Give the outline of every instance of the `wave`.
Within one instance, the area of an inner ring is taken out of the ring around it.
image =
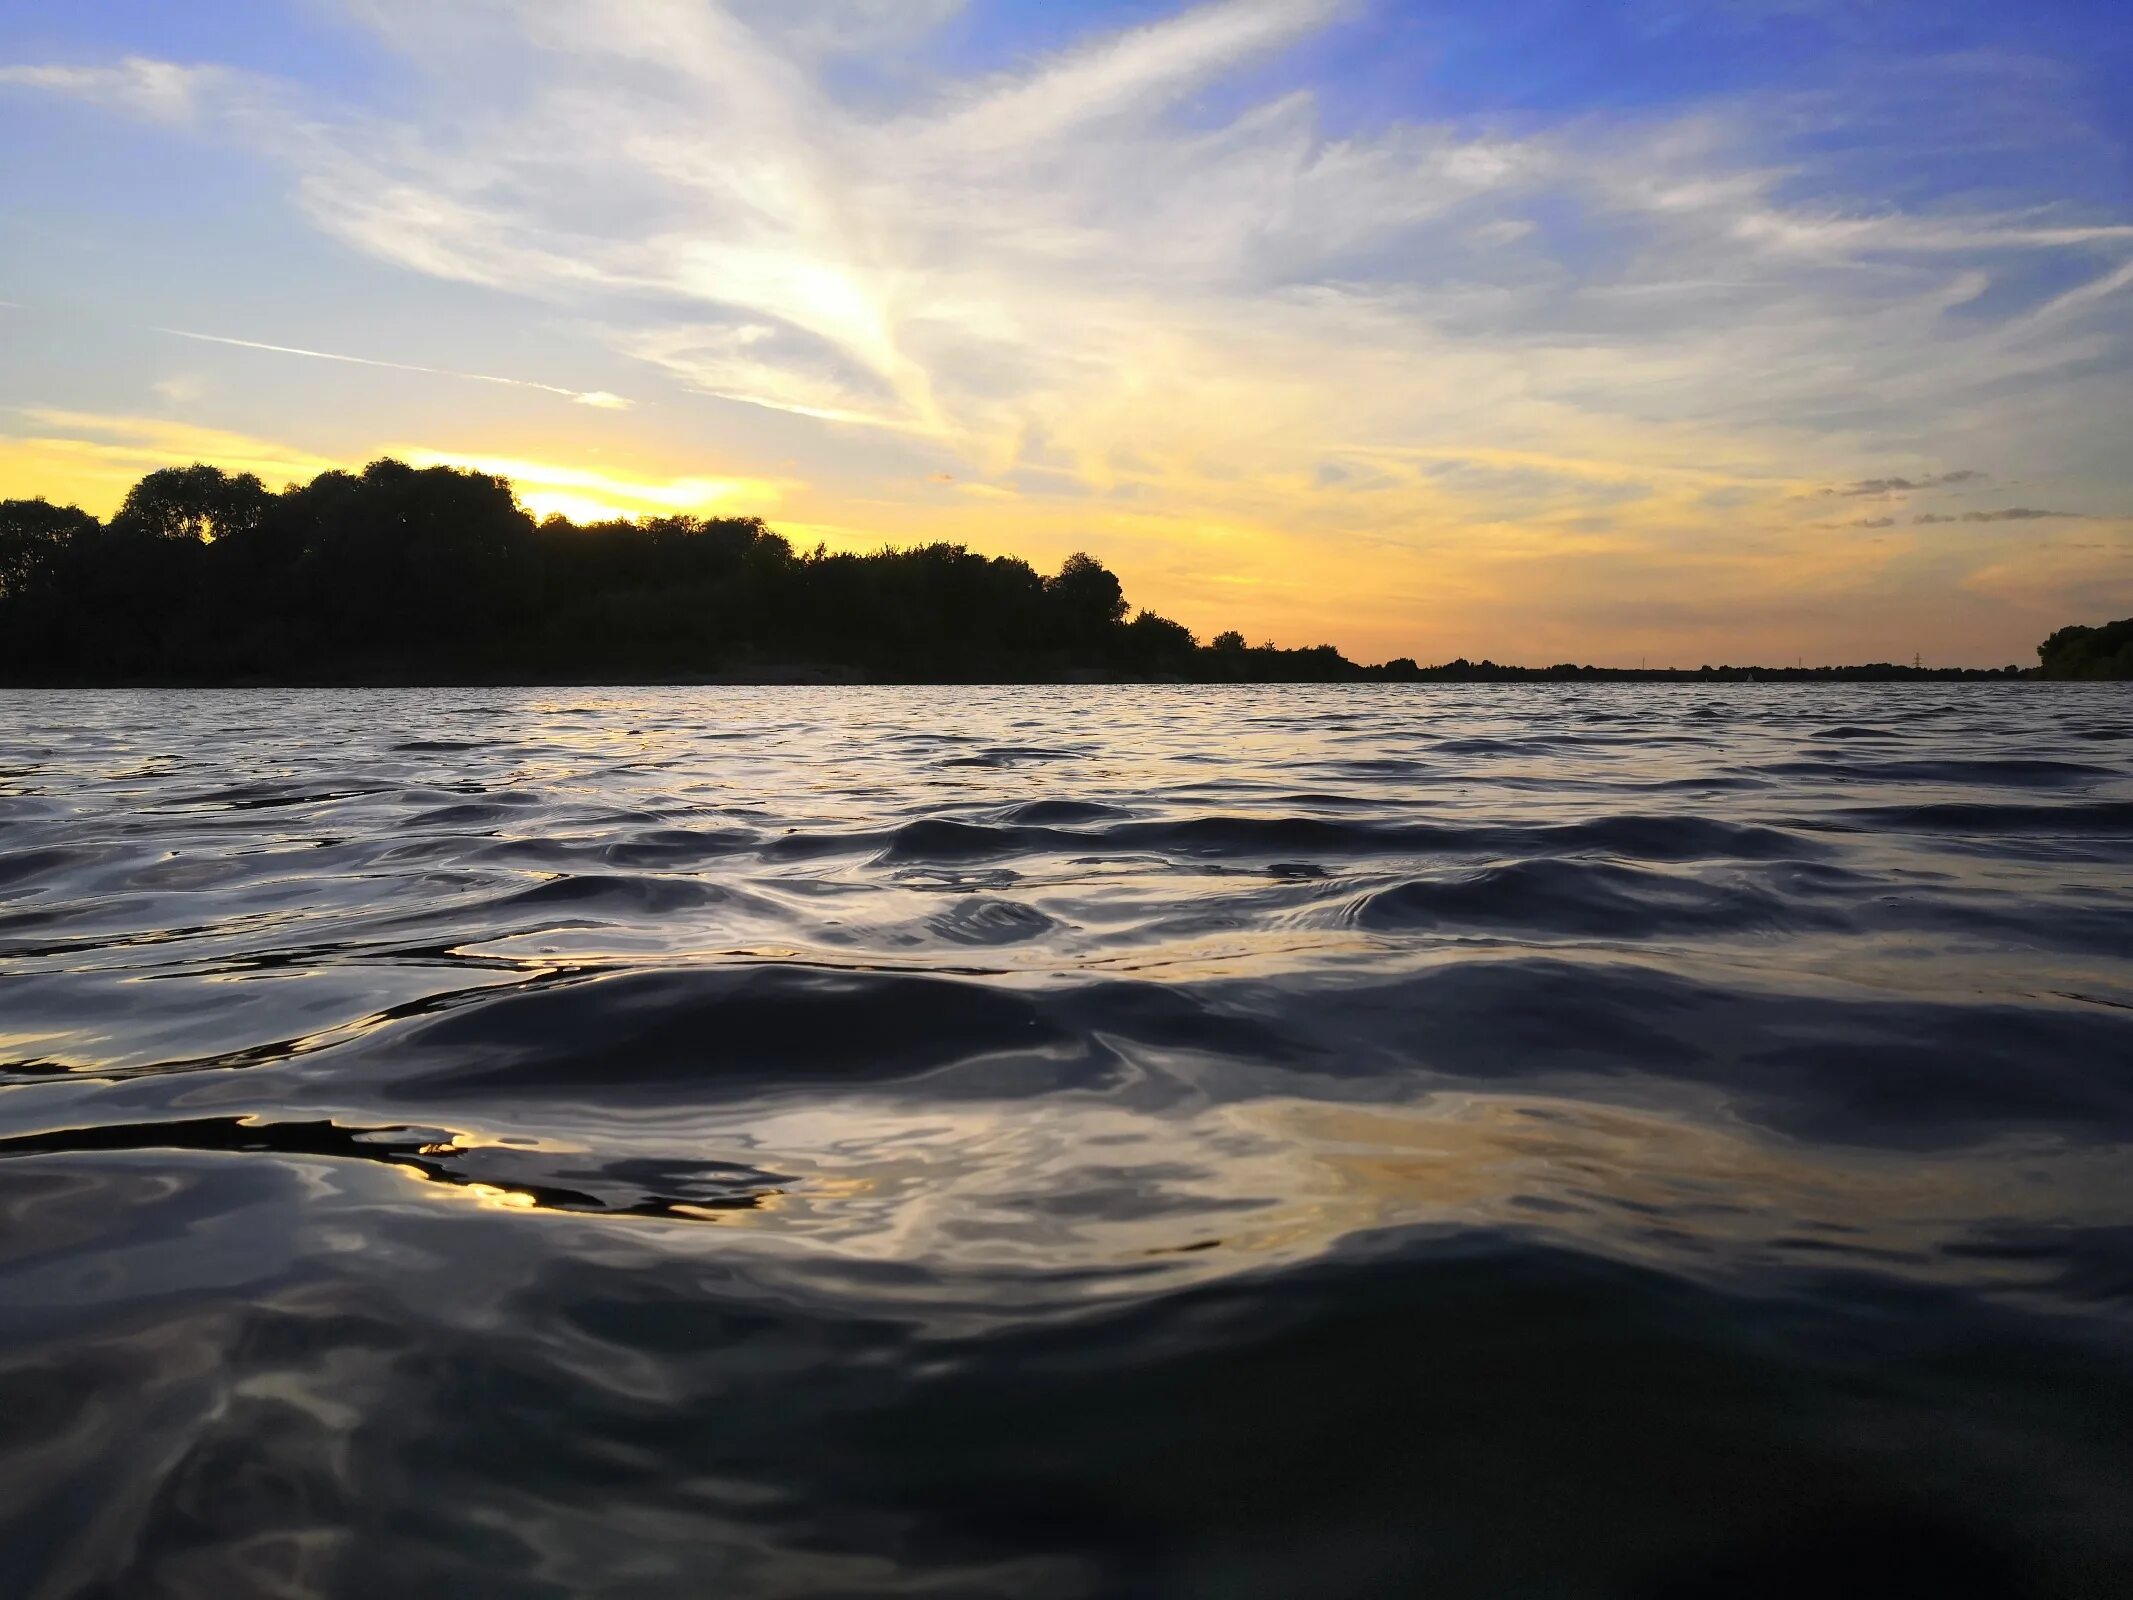
[[[474,828],[510,821],[542,805],[538,796],[523,792],[506,791],[488,795],[480,801],[465,801],[420,812],[405,819],[400,826],[410,829],[445,829]]]
[[[1972,784],[2021,787],[2055,787],[2090,783],[2119,776],[2115,769],[2085,763],[2043,758],[1949,759],[1872,762],[1851,760],[1778,761],[1760,766],[1757,771],[1773,775],[1825,777],[1854,782]]]
[[[561,910],[604,913],[615,916],[658,916],[736,902],[740,898],[735,891],[715,883],[686,878],[633,875],[581,875],[550,879],[492,902],[488,911],[507,914],[518,909]]]
[[[1069,1048],[1073,1037],[1029,996],[929,977],[865,974],[787,965],[607,976],[493,999],[397,1033],[386,1064],[396,1093],[410,1100],[574,1090],[603,1097],[716,1095],[723,1088],[900,1077],[998,1055],[1041,1066],[1047,1052]]]
[[[1816,994],[1811,1004],[1783,991],[1718,985],[1633,964],[1524,958],[1451,962],[1391,985],[1362,985],[1341,991],[1342,1040],[1351,1072],[1419,1070],[1479,1081],[1657,1078],[1721,1091],[1758,1122],[1789,1134],[1839,1145],[1952,1148],[2034,1126],[2084,1140],[2133,1138],[2133,1072],[2099,1068],[2099,1063],[2133,1060],[2133,1015],[2055,1003],[1977,1003]]]
[[[1115,1091],[1131,1079],[1147,1094],[1175,1098],[1191,1080],[1223,1094],[1352,1092],[1368,1084],[1410,1095],[1434,1084],[1545,1084],[1556,1092],[1669,1084],[1721,1093],[1760,1126],[1838,1146],[1953,1149],[2034,1127],[2085,1140],[2133,1138],[2133,1076],[2106,1064],[2133,1060],[2133,1010],[2045,998],[2021,1004],[1818,994],[1699,980],[1630,960],[1503,955],[1423,962],[1395,979],[1302,985],[1278,977],[1170,982],[1113,980],[1020,988],[958,975],[763,963],[569,976],[472,992],[446,1010],[368,1029],[304,1058],[304,1093],[329,1085],[355,1109],[450,1102],[701,1106],[834,1085],[902,1085],[896,1092],[959,1101]],[[1380,903],[1411,915],[1410,898]]]
[[[1046,799],[1023,802],[1007,808],[1000,819],[1005,823],[1030,826],[1073,826],[1125,818],[1130,813],[1121,806],[1089,801],[1066,799]]]
[[[1624,940],[1700,934],[1793,931],[1842,927],[1844,917],[1792,893],[1748,883],[1689,878],[1602,862],[1541,859],[1503,864],[1460,876],[1407,882],[1373,892],[1352,909],[1353,922],[1366,929],[1518,932],[1541,937],[1569,935]]]
[[[885,863],[954,863],[995,860],[1023,854],[1070,853],[1085,857],[1124,852],[1215,858],[1599,852],[1654,861],[1811,857],[1825,850],[1820,842],[1773,827],[1691,815],[1627,815],[1526,827],[1480,824],[1379,822],[1303,816],[1212,815],[1160,821],[1129,821],[1080,829],[1056,826],[1002,825],[938,817],[922,818],[893,829],[879,858]],[[780,853],[860,847],[876,841],[875,834],[776,841]]]
[[[106,853],[97,848],[48,846],[16,851],[0,851],[0,891],[6,891],[8,899],[24,892],[35,892],[35,886],[69,874],[85,866],[103,861]]]
[[[1085,752],[1073,749],[1032,746],[999,746],[985,749],[970,755],[942,759],[936,765],[945,768],[1007,768],[1029,763],[1068,761],[1080,758]]]
[[[2041,834],[2086,834],[2123,835],[2133,841],[2133,800],[2115,799],[2045,805],[2013,803],[1941,802],[1853,807],[1839,814],[1856,826],[1885,830],[1948,832],[1991,836]]]
[[[753,830],[730,828],[701,829],[685,828],[658,828],[630,835],[599,847],[600,858],[617,866],[677,869],[699,865],[720,857],[755,849],[763,837]]]

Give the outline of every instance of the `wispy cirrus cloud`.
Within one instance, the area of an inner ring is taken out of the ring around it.
[[[193,122],[214,99],[218,89],[234,81],[234,74],[213,66],[196,66],[133,56],[111,65],[0,65],[0,86],[17,86],[62,94],[167,122]]]

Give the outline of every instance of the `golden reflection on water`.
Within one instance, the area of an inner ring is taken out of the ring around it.
[[[627,1154],[771,1167],[791,1180],[729,1208],[671,1201],[648,1223],[678,1249],[688,1246],[672,1222],[718,1222],[727,1241],[950,1271],[1060,1274],[1145,1287],[1150,1273],[1190,1282],[1312,1259],[1369,1230],[1423,1227],[1513,1229],[1604,1253],[1692,1271],[1809,1261],[1915,1275],[2019,1283],[2038,1268],[1946,1252],[1987,1228],[2133,1223],[2133,1184],[2116,1152],[2032,1139],[1937,1155],[1795,1143],[1734,1122],[1540,1096],[1445,1094],[1406,1104],[1345,1104],[1283,1096],[1214,1105],[1183,1115],[1140,1112],[1092,1099],[948,1105],[855,1099],[755,1107],[692,1123],[684,1146],[667,1133],[608,1124],[600,1140],[604,1160]],[[486,1206],[542,1210],[538,1197],[477,1174],[400,1169]],[[543,1141],[461,1135],[458,1154]]]
[[[1455,1096],[1418,1107],[1345,1106],[1311,1101],[1262,1101],[1236,1108],[1236,1118],[1288,1143],[1308,1186],[1284,1208],[1281,1227],[1261,1234],[1261,1247],[1309,1246],[1358,1229],[1436,1221],[1489,1225],[1540,1223],[1598,1246],[1745,1257],[1791,1249],[1835,1249],[1925,1261],[1988,1218],[1996,1222],[2065,1221],[2084,1209],[2103,1216],[2133,1216],[2133,1197],[2109,1153],[2011,1145],[1956,1160],[1784,1143],[1743,1129],[1582,1102]]]

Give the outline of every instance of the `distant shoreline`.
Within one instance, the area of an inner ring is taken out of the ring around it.
[[[1708,687],[1891,684],[2059,684],[2103,681],[2046,678],[2034,669],[1903,669],[1897,674],[1870,668],[1681,670],[1591,669],[1566,674],[1552,669],[1504,669],[1466,674],[1423,669],[1411,675],[1387,675],[1368,668],[1351,675],[1268,679],[1139,675],[1087,672],[1059,676],[896,678],[868,676],[827,667],[693,674],[613,676],[384,673],[276,678],[52,675],[0,674],[0,690],[207,690],[683,688],[792,687],[837,688],[978,687],[1226,687],[1423,685],[1500,686],[1568,684],[1673,684]]]
[[[798,550],[758,519],[673,516],[580,525],[557,515],[535,523],[502,477],[384,460],[281,490],[201,463],[149,472],[108,521],[42,500],[0,500],[0,684],[22,687],[559,687],[591,684],[732,685],[1231,683],[1944,683],[2133,677],[2133,621],[2061,629],[2039,647],[2040,667],[1934,668],[1890,662],[1816,666],[1525,667],[1473,660],[1353,662],[1330,643],[1286,648],[1226,629],[1204,642],[1178,621],[1130,605],[1117,575],[1083,551],[1045,575],[1023,560],[940,543],[862,553]]]

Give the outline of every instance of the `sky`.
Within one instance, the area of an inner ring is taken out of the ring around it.
[[[105,514],[145,470],[200,459],[283,483],[385,454],[507,473],[536,514],[760,514],[804,546],[947,540],[1049,566],[1085,548],[1119,572],[1131,598],[1193,627],[1383,658],[1678,664],[1905,659],[1979,665],[2026,661],[2053,627],[2133,614],[2133,24],[2124,0],[1493,0],[1489,5],[1357,0],[451,0],[0,0],[0,496],[45,496]]]

